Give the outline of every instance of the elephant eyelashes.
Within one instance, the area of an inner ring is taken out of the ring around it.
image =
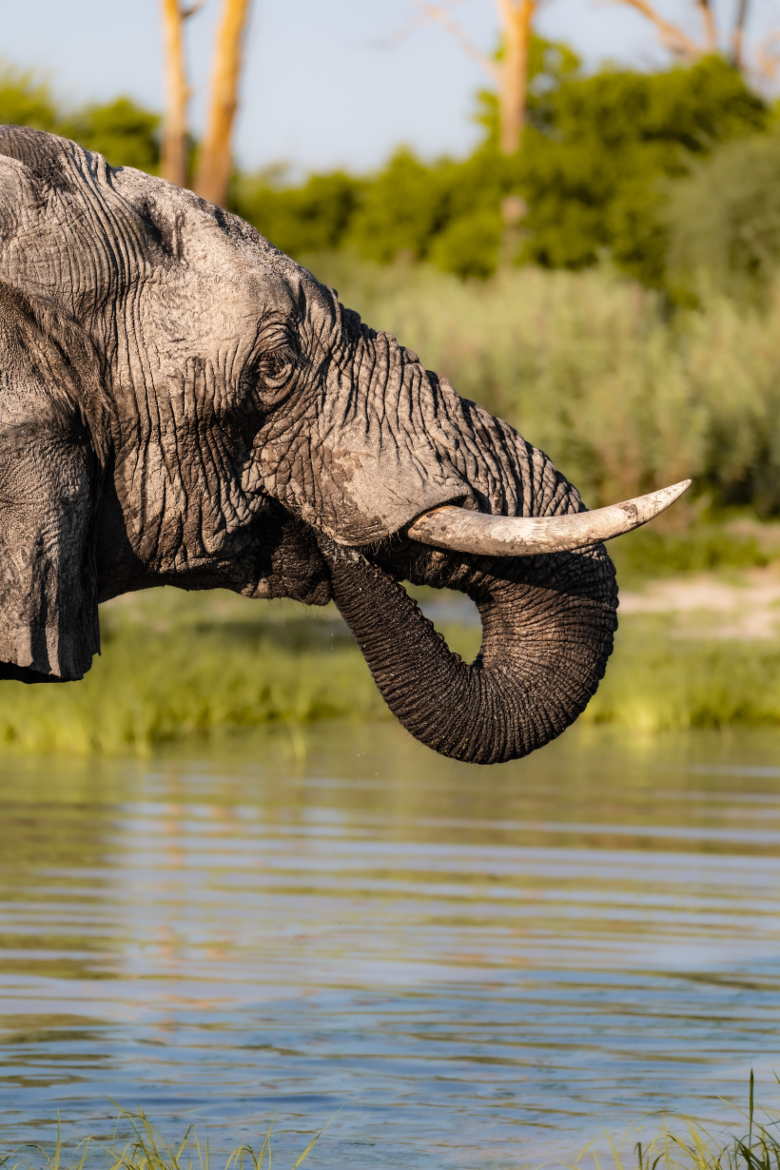
[[[289,345],[265,353],[259,360],[256,367],[257,387],[265,404],[272,405],[280,401],[292,388],[293,377],[301,364],[298,355]]]

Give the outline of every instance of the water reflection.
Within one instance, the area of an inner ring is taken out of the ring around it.
[[[598,728],[576,729],[528,761],[489,770],[440,760],[389,725],[272,733],[142,764],[4,758],[0,783],[3,835],[0,871],[0,1074],[3,1144],[47,1133],[58,1113],[79,1132],[110,1132],[114,1101],[141,1105],[162,1122],[194,1121],[220,1150],[255,1136],[277,1114],[281,1148],[301,1150],[301,1138],[344,1106],[311,1165],[506,1166],[578,1149],[604,1123],[618,1128],[649,1110],[672,1107],[716,1118],[719,1094],[742,1100],[751,1064],[765,1082],[779,1065],[777,1024],[780,1005],[780,805],[776,734],[699,734],[641,742]]]

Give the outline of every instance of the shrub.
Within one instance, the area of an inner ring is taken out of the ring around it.
[[[49,84],[31,72],[0,64],[0,123],[23,125],[71,138],[87,149],[102,153],[111,165],[136,167],[154,174],[159,166],[159,145],[157,133],[160,122],[159,116],[141,107],[128,97],[119,97],[105,104],[90,104],[76,110],[63,109],[58,103]]]
[[[670,285],[690,294],[715,290],[749,299],[765,291],[780,261],[780,130],[775,129],[773,133],[736,140],[723,145],[709,158],[695,167],[687,178],[670,186],[665,217],[669,239],[668,264]]]

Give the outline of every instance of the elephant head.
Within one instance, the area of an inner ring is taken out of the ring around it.
[[[390,708],[417,738],[446,754],[482,763],[518,758],[555,737],[580,714],[602,678],[616,626],[617,592],[611,563],[600,541],[647,519],[658,501],[587,514],[573,485],[509,426],[458,395],[391,336],[368,329],[334,294],[238,218],[156,178],[107,162],[65,140],[26,128],[0,128],[0,677],[31,681],[79,679],[99,649],[98,602],[127,591],[168,583],[188,590],[224,586],[254,598],[289,597],[311,605],[336,599]],[[471,666],[454,656],[403,589],[402,580],[461,590],[475,600],[483,622],[483,650]]]

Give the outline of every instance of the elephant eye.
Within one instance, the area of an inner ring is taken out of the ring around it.
[[[290,346],[284,346],[266,352],[262,355],[257,364],[258,388],[264,398],[270,393],[272,401],[276,401],[284,393],[289,389],[295,372],[299,364],[298,355]]]

